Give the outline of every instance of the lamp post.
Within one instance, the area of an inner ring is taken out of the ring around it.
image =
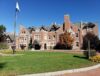
[[[90,40],[88,38],[88,56],[89,60],[91,56],[90,47]],[[86,28],[87,34],[89,32],[88,28],[89,26],[87,24],[87,30]]]
[[[90,40],[88,40],[88,52],[89,60],[91,56],[90,47]]]
[[[89,60],[91,55],[90,48],[90,41],[88,36],[87,38],[87,42],[88,54],[88,55]],[[89,24],[87,23],[85,23],[85,27],[84,25],[83,29],[86,29],[86,33],[88,33],[89,32],[88,27],[89,29]]]

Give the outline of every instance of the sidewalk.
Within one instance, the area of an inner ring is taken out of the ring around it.
[[[6,54],[0,53],[0,56],[20,56],[25,54]]]
[[[21,76],[100,76],[100,64],[98,64],[93,66],[82,68],[76,69],[66,70],[53,72],[42,73],[34,74],[18,75]]]
[[[100,68],[99,68],[97,69],[96,69],[84,72],[74,73],[69,74],[59,75],[60,76],[100,76]]]

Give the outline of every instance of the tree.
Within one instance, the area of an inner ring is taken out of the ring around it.
[[[55,49],[72,49],[73,45],[74,39],[71,34],[72,33],[70,33],[66,31],[66,32],[60,35],[59,41],[54,48]]]
[[[85,29],[92,28],[92,29],[97,25],[93,24],[95,23],[89,22],[84,24],[86,25],[82,28]]]
[[[71,49],[74,41],[74,39],[71,35],[71,33],[67,32],[65,32],[63,36],[64,37],[63,41],[64,39],[64,44],[68,46],[66,47],[69,49]]]
[[[26,46],[23,44],[20,45],[20,46],[22,50],[24,50]]]
[[[6,27],[4,25],[0,25],[0,42],[5,42],[6,36],[4,33],[6,31]]]
[[[7,49],[8,47],[7,42],[6,44],[6,39],[7,37],[5,33],[6,29],[7,28],[3,25],[0,25],[0,49]]]
[[[0,35],[4,33],[6,31],[6,27],[4,25],[0,25]]]
[[[32,39],[31,37],[30,42],[28,46],[28,49],[32,49],[33,48]]]
[[[98,36],[97,36],[91,32],[88,32],[83,38],[83,49],[86,50],[88,49],[88,39],[90,42],[90,49],[95,49],[96,50],[99,43],[97,42],[100,42]]]
[[[100,39],[98,42],[97,40],[97,44],[96,51],[99,52],[100,52]]]

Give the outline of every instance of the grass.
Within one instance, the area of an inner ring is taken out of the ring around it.
[[[25,55],[15,56],[4,56],[6,57],[2,56],[0,58],[0,76],[14,76],[24,74],[28,74],[39,73],[48,72],[57,71],[70,69],[77,68],[85,67],[90,66],[95,64],[97,63],[94,63],[84,58],[82,54],[70,54],[66,53],[54,52],[16,52],[19,53],[23,54]]]

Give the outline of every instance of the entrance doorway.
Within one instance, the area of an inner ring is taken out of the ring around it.
[[[41,46],[37,40],[34,40],[34,41],[33,45],[35,50],[40,50]]]
[[[44,49],[47,49],[47,44],[45,42],[44,47]]]

